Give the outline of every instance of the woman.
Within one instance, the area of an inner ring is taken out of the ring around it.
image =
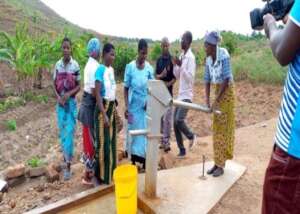
[[[146,106],[148,93],[147,90],[147,83],[149,79],[154,79],[153,69],[151,65],[146,61],[148,51],[148,47],[147,42],[143,39],[141,39],[138,44],[138,55],[137,59],[133,61],[126,66],[124,81],[124,90],[125,108],[125,117],[128,121],[128,130],[146,129]],[[145,170],[145,162],[146,152],[147,140],[145,136],[135,136],[129,138],[131,142],[128,143],[131,145],[131,160],[133,164],[140,162]]]
[[[64,161],[65,165],[64,170],[64,179],[69,180],[71,176],[71,164],[73,156],[74,148],[73,142],[74,134],[76,126],[76,114],[77,112],[75,96],[79,92],[80,88],[80,69],[78,64],[71,56],[71,42],[69,38],[64,38],[62,44],[63,58],[56,63],[54,75],[54,89],[57,99],[57,104],[56,108],[59,133],[60,141],[63,153]]]
[[[116,85],[114,74],[114,70],[112,66],[115,58],[115,53],[113,44],[108,43],[103,46],[103,59],[104,65],[100,65],[97,70],[95,76],[95,88],[97,107],[96,106],[95,120],[96,124],[95,127],[96,149],[96,163],[95,176],[99,179],[100,183],[110,184],[112,179],[112,175],[113,171],[116,167],[117,162],[116,149],[117,145],[116,140],[117,140],[116,135]]]
[[[213,114],[213,139],[214,159],[215,165],[206,173],[211,174],[215,177],[221,176],[223,174],[226,160],[233,158],[234,134],[235,127],[234,104],[234,94],[233,79],[230,61],[230,56],[227,50],[218,46],[219,42],[221,38],[218,32],[214,31],[209,33],[205,36],[205,48],[207,59],[206,57],[205,73],[204,78],[206,85],[206,100],[207,106],[214,110],[219,109],[223,114]],[[215,100],[210,107],[210,85],[214,84],[215,94]]]
[[[94,173],[95,160],[94,157],[95,153],[94,144],[94,115],[96,102],[95,93],[95,73],[99,66],[98,62],[100,57],[100,42],[97,38],[93,38],[88,42],[87,49],[89,58],[84,70],[84,91],[83,95],[80,109],[78,115],[78,120],[82,123],[83,129],[83,158],[85,165],[86,169],[85,174],[82,180],[82,183],[88,185],[93,185],[92,180]]]

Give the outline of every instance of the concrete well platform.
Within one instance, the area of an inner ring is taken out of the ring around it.
[[[199,178],[202,173],[202,164],[199,164],[159,171],[157,181],[157,199],[149,199],[145,197],[144,190],[145,175],[141,174],[139,177],[139,184],[138,188],[139,194],[139,199],[144,205],[149,207],[156,214],[201,214],[208,213],[220,200],[224,195],[243,174],[246,170],[246,167],[232,161],[228,161],[226,164],[225,172],[223,176],[216,178],[206,175],[206,180],[202,180]],[[207,162],[205,165],[205,171],[213,166],[213,162]]]

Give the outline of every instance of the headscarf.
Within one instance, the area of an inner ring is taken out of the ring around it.
[[[205,36],[205,42],[213,45],[218,45],[218,44],[221,40],[221,36],[219,32],[215,31],[210,31],[212,32],[208,32]]]
[[[87,47],[88,55],[91,57],[97,57],[99,55],[101,48],[101,44],[99,40],[100,39],[94,38],[93,38],[89,40]]]

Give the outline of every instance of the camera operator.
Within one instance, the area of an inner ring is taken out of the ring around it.
[[[286,80],[284,90],[275,139],[275,145],[269,165],[266,171],[263,191],[262,214],[269,214],[300,213],[300,0],[296,0],[287,19],[283,20],[286,25],[283,29],[277,28],[275,19],[272,15],[268,14],[264,16],[264,27],[266,34],[270,41],[270,45],[273,53],[278,62],[283,66],[288,65],[288,71]]]

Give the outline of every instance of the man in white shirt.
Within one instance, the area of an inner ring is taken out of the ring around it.
[[[173,59],[174,69],[174,74],[177,80],[179,80],[179,91],[177,99],[182,101],[191,103],[193,98],[193,92],[194,80],[196,69],[196,64],[195,57],[190,48],[192,41],[192,32],[186,31],[182,37],[181,43],[181,47],[183,51],[179,58]],[[189,110],[184,108],[176,107],[174,115],[174,130],[178,147],[180,151],[179,152],[178,157],[183,158],[186,154],[185,146],[184,148],[182,133],[187,137],[190,141],[189,147],[191,148],[196,141],[196,137],[194,133],[188,128],[185,122],[186,117]]]

